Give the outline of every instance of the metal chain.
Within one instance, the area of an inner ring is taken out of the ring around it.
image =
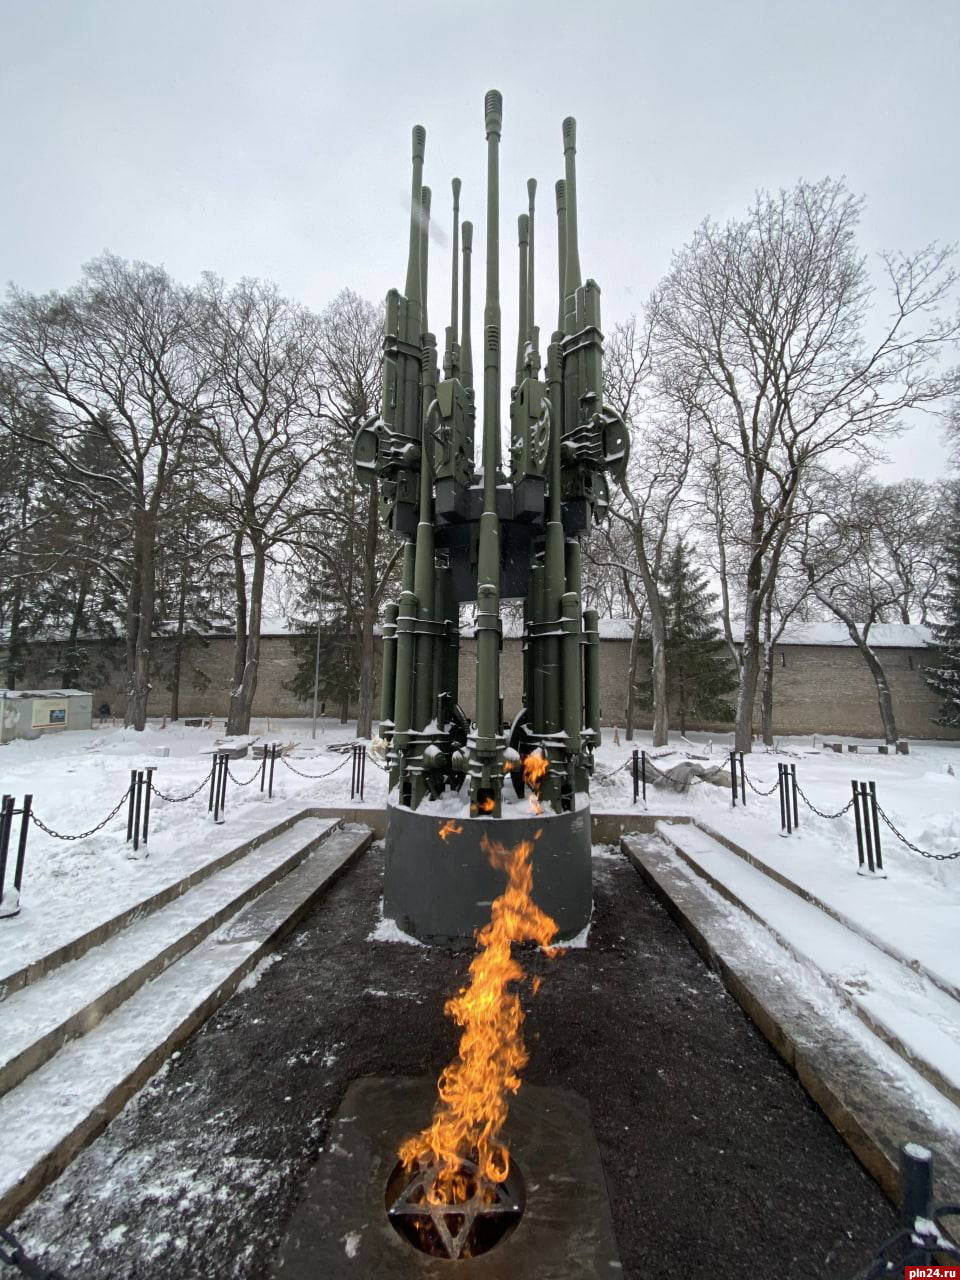
[[[15,1268],[30,1280],[66,1280],[59,1271],[45,1269],[30,1259],[15,1236],[5,1229],[0,1228],[0,1262]]]
[[[801,787],[797,783],[796,788],[797,792],[803,800],[806,805],[810,809],[818,816],[825,819],[833,819],[841,817],[853,807],[854,801],[852,798],[843,808],[832,814],[829,814],[819,810],[806,796]]]
[[[228,764],[227,769],[228,775],[235,784],[240,787],[244,787],[249,785],[257,779],[261,774],[262,766],[258,766],[252,777],[244,781],[238,780],[231,771]]]
[[[923,850],[908,839],[897,829],[879,804],[877,802],[876,807],[877,811],[887,826],[900,841],[913,851],[925,858],[937,861],[946,861],[960,858],[960,850],[948,853],[934,853]]]
[[[765,797],[773,794],[779,787],[779,781],[775,783],[769,790],[763,790],[757,787],[751,780],[743,769],[743,775],[748,785],[755,794]]]
[[[881,1280],[885,1277],[901,1276],[907,1266],[928,1267],[931,1252],[951,1259],[960,1260],[960,1250],[946,1238],[940,1219],[960,1213],[960,1205],[946,1205],[933,1210],[930,1219],[936,1228],[936,1234],[931,1234],[919,1220],[910,1227],[905,1227],[882,1245],[873,1261],[866,1270],[859,1273],[854,1280]]]
[[[292,772],[301,777],[310,780],[317,780],[331,776],[345,766],[353,757],[347,755],[342,762],[333,769],[321,775],[312,775],[299,770],[292,766],[282,755],[280,758],[281,762]]]
[[[107,825],[116,815],[130,796],[132,788],[128,788],[118,803],[103,821],[87,831],[76,834],[65,834],[48,827],[31,808],[30,820],[49,836],[61,840],[71,842],[84,839],[97,832]]]
[[[183,796],[170,796],[160,791],[155,785],[151,784],[151,791],[159,798],[170,803],[181,803],[192,798],[200,792],[208,782],[213,772],[213,765],[210,771],[204,777],[196,788]]]

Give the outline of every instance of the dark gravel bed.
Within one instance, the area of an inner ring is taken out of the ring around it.
[[[741,1280],[748,1276],[809,1280],[851,1277],[896,1227],[893,1209],[813,1103],[619,855],[595,858],[595,915],[588,946],[553,960],[527,952],[525,967],[544,976],[538,997],[526,1000],[529,1081],[572,1088],[588,1100],[606,1172],[625,1277],[629,1280]],[[435,1075],[455,1050],[455,1036],[441,1009],[465,972],[471,955],[368,940],[379,910],[382,849],[377,845],[332,890],[252,986],[236,995],[184,1047],[66,1173],[13,1226],[28,1245],[71,1280],[254,1280],[263,1276],[299,1195],[298,1189],[350,1080],[362,1074]]]

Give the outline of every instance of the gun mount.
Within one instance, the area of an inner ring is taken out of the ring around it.
[[[628,437],[620,416],[603,402],[599,285],[581,279],[577,221],[576,123],[563,121],[564,178],[557,184],[559,287],[558,325],[548,345],[543,375],[535,313],[535,179],[527,184],[528,206],[518,219],[519,305],[515,378],[510,397],[510,447],[506,467],[501,456],[501,317],[499,293],[499,152],[502,124],[502,95],[493,89],[484,98],[487,153],[486,245],[480,458],[475,457],[476,401],[471,340],[472,223],[460,223],[461,182],[453,178],[453,259],[450,325],[446,327],[442,375],[427,318],[427,265],[430,192],[423,184],[426,132],[420,125],[413,130],[410,230],[405,292],[386,294],[382,413],[359,428],[353,449],[360,480],[378,485],[381,521],[404,541],[400,600],[385,607],[380,733],[386,741],[391,793],[387,828],[386,910],[412,932],[429,939],[467,939],[483,917],[482,837],[498,837],[498,825],[530,788],[534,816],[522,821],[540,831],[537,901],[556,918],[565,936],[578,931],[590,916],[588,785],[600,736],[598,614],[581,606],[580,538],[608,511],[608,476],[619,477],[627,464]],[[501,601],[524,601],[523,692],[507,723],[500,691]],[[472,603],[477,654],[474,721],[459,707],[460,606]],[[450,860],[443,818],[471,820],[455,842],[459,858]]]

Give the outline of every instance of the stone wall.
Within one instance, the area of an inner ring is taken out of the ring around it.
[[[857,650],[851,646],[794,644],[776,647],[774,728],[777,734],[831,734],[878,738],[882,732],[874,682]],[[889,679],[900,732],[905,737],[958,737],[933,722],[939,703],[922,679],[924,649],[882,648],[877,651]],[[226,715],[233,668],[233,642],[227,635],[189,646],[179,698],[181,716]],[[288,635],[269,635],[262,639],[261,666],[253,713],[258,716],[309,716],[313,701],[301,702],[283,686],[292,678],[297,665]],[[601,701],[604,725],[625,724],[630,644],[625,640],[601,640]],[[97,665],[110,671],[94,690],[94,711],[106,700],[114,714],[122,716],[126,701],[122,643],[90,641]],[[521,705],[522,653],[520,640],[505,639],[500,663],[505,716],[511,720]],[[61,681],[61,646],[35,645],[21,686],[48,686]],[[473,715],[476,651],[474,639],[464,639],[461,646],[460,701],[468,715]],[[149,715],[159,717],[170,712],[170,694],[158,676],[149,701]],[[648,727],[652,721],[649,710],[637,709],[637,727]],[[710,725],[703,728],[730,729],[730,725]],[[641,656],[641,665],[650,663],[647,652]]]

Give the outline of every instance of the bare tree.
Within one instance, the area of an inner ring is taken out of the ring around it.
[[[706,220],[676,258],[652,301],[656,360],[673,370],[673,383],[688,396],[688,409],[721,464],[721,473],[740,485],[747,518],[741,537],[746,553],[742,589],[744,630],[736,727],[736,748],[749,752],[761,654],[760,636],[765,600],[774,587],[783,545],[798,514],[797,501],[805,469],[838,451],[866,460],[876,441],[899,430],[903,411],[941,399],[957,386],[957,372],[936,369],[938,353],[960,332],[959,319],[940,314],[955,284],[951,250],[931,245],[909,256],[889,254],[882,259],[891,295],[883,317],[872,311],[874,291],[855,240],[862,204],[839,183],[828,179],[774,195],[759,193],[746,218],[720,227]]]
[[[636,588],[641,587],[650,624],[652,658],[653,746],[667,744],[669,725],[665,616],[658,585],[669,533],[691,465],[694,449],[689,397],[677,398],[673,384],[652,387],[650,352],[650,327],[639,325],[635,317],[613,328],[605,347],[604,398],[620,412],[632,436],[630,464],[611,503],[612,523],[620,525],[628,535],[631,554],[617,563],[622,575],[624,591],[632,603],[635,620],[641,615]],[[615,548],[614,534],[607,544]]]
[[[376,412],[381,392],[383,310],[349,290],[343,290],[320,316],[321,359],[326,393],[324,413],[333,430],[333,449],[338,461],[339,482],[333,482],[342,500],[330,515],[343,532],[334,544],[326,543],[323,554],[342,603],[349,633],[357,637],[359,690],[357,736],[371,737],[376,683],[375,656],[375,625],[383,594],[399,552],[397,543],[384,548],[379,522],[379,497],[376,479],[362,489],[355,478],[352,465],[352,443],[360,426]],[[330,556],[330,549],[335,548],[342,554]]]
[[[229,290],[219,278],[207,275],[202,286],[203,321],[198,330],[198,344],[218,372],[214,400],[204,420],[204,434],[213,455],[212,470],[233,569],[236,643],[227,728],[229,733],[247,733],[259,674],[263,599],[269,559],[277,547],[297,544],[309,520],[323,500],[317,488],[328,437],[322,422],[318,322],[310,312],[282,297],[274,285],[246,278]]]
[[[124,586],[128,689],[126,720],[138,729],[144,728],[149,694],[156,601],[156,550],[162,512],[169,492],[193,444],[195,415],[209,382],[210,368],[198,361],[191,337],[197,323],[194,294],[174,284],[163,269],[106,254],[86,266],[80,283],[69,291],[38,297],[12,287],[0,317],[0,347],[29,392],[45,398],[56,415],[59,431],[41,436],[13,419],[3,425],[47,450],[60,467],[65,480],[108,520],[126,520],[129,543],[129,572]],[[96,458],[109,459],[109,465],[97,465]]]
[[[819,503],[811,506],[795,539],[798,558],[807,578],[810,592],[825,610],[841,621],[865,662],[876,685],[880,713],[886,742],[896,742],[898,734],[892,691],[881,661],[869,638],[875,623],[898,621],[906,624],[924,618],[936,585],[936,569],[942,558],[942,537],[931,520],[933,486],[915,480],[886,486],[853,470],[820,476]]]

